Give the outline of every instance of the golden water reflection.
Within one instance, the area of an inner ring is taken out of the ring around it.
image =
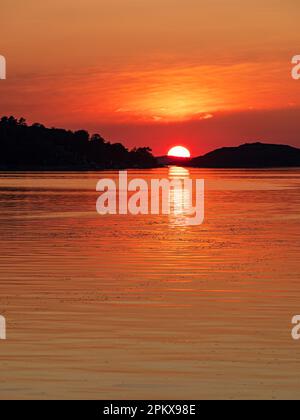
[[[99,194],[94,189],[100,177],[118,180],[119,171],[65,173],[0,173],[0,312],[7,320],[7,340],[0,341],[0,399],[104,399],[108,400],[121,399],[296,399],[300,399],[299,362],[299,345],[291,338],[292,316],[298,313],[300,298],[300,237],[299,232],[300,210],[300,169],[260,170],[220,170],[189,168],[159,168],[152,170],[129,170],[129,179],[142,178],[148,181],[189,176],[193,181],[204,178],[205,182],[205,224],[185,228],[171,225],[181,215],[115,215],[99,216],[94,209]]]
[[[170,225],[174,226],[186,226],[187,216],[191,213],[192,207],[192,201],[191,192],[184,184],[184,180],[190,179],[190,171],[184,167],[171,166],[169,169],[169,179],[172,181],[176,181],[173,188],[170,188],[169,195],[170,214],[169,219]]]

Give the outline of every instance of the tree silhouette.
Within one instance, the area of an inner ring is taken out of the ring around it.
[[[133,168],[149,168],[157,166],[156,160],[153,156],[150,148],[146,147],[134,149],[130,151],[120,143],[113,143],[108,142],[98,134],[90,135],[87,131],[83,130],[74,131],[54,128],[48,128],[38,123],[28,126],[24,118],[17,119],[12,116],[9,117],[5,116],[0,119],[0,145],[1,149],[0,160],[0,169],[5,170],[85,170]]]

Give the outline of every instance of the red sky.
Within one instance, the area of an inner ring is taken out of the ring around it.
[[[8,67],[8,80],[0,82],[0,115],[12,114],[18,117],[23,116],[30,122],[40,122],[46,125],[75,129],[84,128],[101,134],[109,140],[124,142],[128,147],[150,145],[156,154],[165,154],[170,147],[179,144],[187,146],[196,155],[224,145],[233,145],[256,140],[285,143],[300,146],[300,82],[291,78],[291,57],[300,53],[298,22],[300,7],[299,0],[251,0],[150,0],[52,0],[19,2],[8,0],[1,0],[1,27],[0,54],[6,56]]]

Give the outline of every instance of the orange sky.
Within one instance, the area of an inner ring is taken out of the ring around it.
[[[220,146],[238,144],[244,141],[257,140],[282,142],[300,146],[300,82],[291,79],[291,57],[299,53],[299,0],[251,0],[88,0],[31,0],[23,1],[1,0],[1,23],[0,54],[5,55],[8,63],[8,80],[0,82],[0,113],[26,117],[29,122],[41,122],[47,125],[69,128],[83,128],[99,132],[110,140],[122,140],[127,146],[150,145],[156,154],[163,154],[171,146],[180,143],[190,148],[195,155]]]

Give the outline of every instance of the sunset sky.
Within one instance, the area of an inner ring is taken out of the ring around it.
[[[155,154],[165,154],[170,147],[178,143],[188,147],[195,156],[218,147],[256,140],[285,143],[300,147],[300,82],[291,78],[291,57],[300,53],[299,36],[299,0],[226,0],[42,0],[1,0],[0,36],[0,53],[7,58],[7,81],[0,81],[0,115],[24,116],[29,123],[40,122],[46,125],[75,129],[84,128],[92,132],[98,132],[111,141],[121,141],[128,147],[150,145]]]

